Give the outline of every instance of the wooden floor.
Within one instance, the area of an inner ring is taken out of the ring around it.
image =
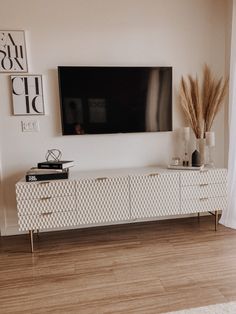
[[[220,226],[218,231],[214,232],[214,217],[208,216],[201,218],[199,224],[197,218],[180,219],[147,223],[77,230],[62,232],[40,233],[40,240],[35,239],[35,247],[36,251],[32,256],[29,252],[29,244],[27,235],[1,238],[0,253],[0,313],[77,313],[81,314],[114,313],[156,314],[170,311],[226,302],[236,300],[236,231]]]

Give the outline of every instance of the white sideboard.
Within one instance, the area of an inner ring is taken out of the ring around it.
[[[16,193],[19,229],[29,231],[31,242],[31,248],[33,252],[33,230],[51,229],[65,227],[79,227],[119,223],[128,223],[150,219],[154,220],[161,216],[169,216],[205,212],[215,213],[215,229],[218,222],[218,210],[224,210],[226,206],[227,194],[226,188],[227,174],[227,169],[204,169],[200,171],[190,171],[186,170],[178,171],[155,167],[148,167],[144,168],[124,169],[97,171],[71,172],[69,180],[58,180],[35,182],[27,182],[23,179],[16,184]]]

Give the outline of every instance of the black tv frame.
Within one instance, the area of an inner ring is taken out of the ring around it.
[[[171,112],[170,110],[168,120],[169,126],[168,130],[154,131],[145,131],[147,130],[142,131],[114,132],[89,133],[85,133],[85,135],[100,134],[126,133],[136,133],[165,132],[169,132],[173,131],[173,67],[171,66],[87,66],[83,65],[81,66],[75,65],[77,66],[58,66],[58,78],[59,86],[60,108],[61,123],[62,131],[62,135],[72,135],[76,135],[76,133],[72,133],[68,134],[68,133],[67,131],[66,133],[64,112],[65,108],[63,104],[63,100],[64,94],[62,90],[63,88],[61,84],[61,71],[67,69],[81,68],[100,69],[98,70],[105,69],[160,69],[164,71],[164,70],[168,69],[170,72],[171,87],[170,90]]]

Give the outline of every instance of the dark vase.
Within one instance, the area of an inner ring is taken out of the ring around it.
[[[192,165],[193,167],[197,167],[201,166],[201,156],[199,151],[197,150],[195,150],[192,154]]]

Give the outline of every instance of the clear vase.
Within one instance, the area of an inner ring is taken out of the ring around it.
[[[205,138],[197,138],[196,141],[196,149],[199,151],[200,155],[200,161],[201,165],[204,165],[206,160],[206,148],[205,150],[206,146],[206,143]]]
[[[213,131],[209,131],[205,133],[206,137],[206,147],[207,151],[206,158],[206,165],[207,167],[214,168],[214,156],[215,139],[215,133]]]

